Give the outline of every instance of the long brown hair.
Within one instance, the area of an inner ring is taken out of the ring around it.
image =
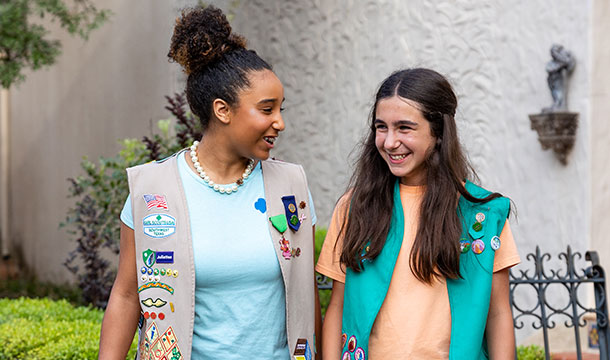
[[[348,187],[351,198],[348,214],[344,219],[340,234],[344,238],[340,261],[348,267],[357,272],[362,270],[362,259],[375,259],[382,250],[389,230],[393,206],[393,194],[396,178],[390,171],[375,145],[376,130],[374,124],[377,106],[380,100],[397,96],[417,102],[425,119],[430,122],[431,133],[438,141],[425,162],[427,173],[425,194],[421,203],[419,224],[410,257],[410,265],[414,274],[420,281],[431,283],[435,277],[459,278],[459,239],[461,232],[461,220],[457,213],[458,193],[471,202],[486,202],[502,195],[494,193],[483,199],[474,198],[465,188],[463,182],[476,175],[466,158],[459,142],[454,116],[457,108],[457,99],[450,84],[441,74],[429,69],[415,68],[395,72],[380,84],[370,116],[369,132],[363,144],[356,168]],[[368,243],[370,248],[362,255]]]

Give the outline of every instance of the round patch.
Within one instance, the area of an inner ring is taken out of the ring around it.
[[[143,274],[145,275],[142,275],[141,279],[142,281],[146,281],[148,279],[147,275]]]
[[[173,270],[173,274],[172,274],[174,278],[178,277],[178,270]]]
[[[476,254],[480,254],[484,251],[485,247],[485,245],[483,241],[479,239],[472,242],[472,251]]]
[[[306,205],[305,201],[301,201],[299,205],[300,208],[303,209],[307,206]]]
[[[160,275],[163,276],[167,275],[166,274],[166,271],[163,267],[160,271]]]
[[[354,356],[356,360],[364,360],[365,358],[364,350],[360,347],[355,350]]]
[[[164,313],[160,313],[159,312],[158,317],[160,320],[164,320],[165,316]]]
[[[150,318],[152,319],[156,319],[156,314],[155,312],[151,312],[150,314]]]
[[[473,224],[472,229],[477,232],[481,231],[483,227],[481,223],[479,222],[477,222]]]
[[[461,253],[466,253],[470,250],[471,246],[471,244],[470,240],[462,238],[461,240],[460,238],[460,247]]]
[[[155,268],[153,271],[154,275],[159,275],[159,269]]]
[[[153,275],[153,269],[152,268],[148,268],[147,273],[148,271],[148,275]]]
[[[493,236],[490,243],[492,249],[495,251],[499,249],[501,244],[500,239],[498,236]]]
[[[342,335],[342,347],[341,345],[342,349],[344,347],[347,340],[347,336],[344,332]]]
[[[485,219],[485,214],[480,212],[476,214],[475,218],[477,222],[482,223]]]
[[[348,349],[350,352],[354,352],[355,348],[356,350],[357,341],[355,336],[353,335],[349,338],[348,345]]]
[[[159,282],[160,280],[160,276],[159,275],[155,275],[154,278],[156,282]]]
[[[146,319],[148,319],[150,316],[149,312],[144,312],[143,317]]]
[[[350,353],[346,351],[343,355],[342,360],[351,360],[351,356]]]
[[[148,273],[147,272],[147,268],[143,266],[141,269],[141,273],[144,274]]]
[[[155,276],[151,275],[148,277],[148,281],[152,282],[153,280],[154,282],[154,277]]]
[[[167,276],[172,276],[172,270],[168,268],[166,271]]]
[[[291,203],[291,204],[288,205],[288,210],[292,213],[293,213],[297,210],[296,209],[295,205]]]

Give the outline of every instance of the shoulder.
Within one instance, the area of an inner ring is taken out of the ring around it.
[[[484,207],[488,209],[495,209],[505,217],[507,217],[510,210],[510,199],[504,196],[501,196],[489,201],[481,203],[469,203],[476,207]],[[466,181],[465,187],[468,192],[475,198],[482,199],[494,193],[493,192],[473,183],[470,181]]]
[[[168,167],[173,165],[171,164],[177,159],[178,155],[182,153],[184,150],[175,153],[165,158],[160,160],[152,161],[142,164],[137,165],[126,169],[128,173],[137,173],[155,171],[161,171]]]
[[[287,177],[301,177],[304,179],[306,179],[305,173],[303,167],[298,164],[287,162],[282,161],[274,159],[269,159],[261,162],[261,165],[264,177],[274,176]]]

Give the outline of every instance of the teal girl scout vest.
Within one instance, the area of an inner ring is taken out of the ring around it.
[[[137,166],[127,169],[133,211],[139,298],[141,305],[137,359],[172,360],[190,359],[191,355],[195,310],[195,272],[189,214],[184,191],[177,166],[177,156],[184,156],[182,151],[164,160]],[[308,189],[305,175],[301,166],[273,160],[262,161],[267,214],[274,220],[269,222],[269,230],[283,278],[286,298],[286,325],[288,348],[295,359],[309,360],[314,358],[314,321],[315,291],[312,228],[308,202]],[[252,349],[252,353],[243,355],[255,357],[256,349]]]
[[[502,197],[483,203],[473,203],[460,196],[458,207],[458,213],[462,219],[460,270],[462,278],[446,280],[451,312],[451,337],[449,353],[449,360],[488,359],[484,335],[489,307],[495,251],[500,247],[499,237],[509,213],[510,205],[509,199]],[[369,337],[373,324],[385,298],[392,276],[397,258],[402,244],[404,228],[404,218],[400,195],[399,184],[397,180],[394,191],[394,204],[390,227],[384,247],[376,259],[363,262],[363,271],[357,273],[348,268],[346,273],[342,330],[343,347],[341,360],[367,360]],[[478,198],[485,198],[490,192],[467,181],[465,187],[470,194]]]

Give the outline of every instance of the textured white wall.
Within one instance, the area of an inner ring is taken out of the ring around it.
[[[280,139],[277,153],[278,157],[304,164],[308,173],[321,225],[327,224],[335,200],[342,193],[349,173],[349,154],[362,136],[376,87],[390,73],[398,68],[421,66],[436,69],[451,79],[460,100],[457,120],[462,141],[485,186],[513,198],[519,217],[511,222],[522,254],[532,251],[537,243],[553,253],[563,250],[568,243],[580,249],[586,248],[590,231],[587,222],[590,204],[587,188],[589,179],[587,135],[589,131],[590,2],[558,1],[401,1],[271,1],[255,0],[240,3],[233,23],[236,30],[248,38],[252,47],[271,63],[286,87],[286,131]],[[566,167],[562,166],[550,151],[542,151],[535,132],[530,129],[528,114],[536,113],[551,103],[544,70],[552,43],[560,43],[573,52],[578,62],[570,84],[569,109],[580,113],[580,124],[575,147]],[[217,1],[221,7],[228,8],[228,2]]]

